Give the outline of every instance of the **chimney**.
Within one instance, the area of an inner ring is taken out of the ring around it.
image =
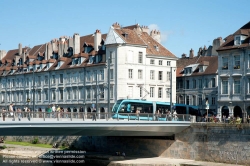
[[[191,48],[189,56],[189,58],[193,58],[194,56],[194,50]]]
[[[142,32],[145,32],[149,34],[149,30],[148,26],[141,26]]]
[[[150,33],[150,35],[153,39],[159,43],[161,42],[161,40],[160,31],[154,30],[153,29]]]
[[[18,46],[19,50],[19,56],[22,55],[22,44],[20,42]]]
[[[80,37],[78,33],[75,33],[73,36],[73,55],[81,53],[80,52]]]
[[[99,50],[99,48],[101,41],[101,34],[100,30],[96,30],[94,37],[94,50],[97,51]]]
[[[114,29],[120,29],[121,28],[119,24],[120,23],[115,22],[117,23],[115,23],[112,25]]]
[[[48,43],[46,43],[45,46],[45,53],[44,58],[46,61],[46,59],[48,55]]]
[[[224,42],[221,37],[219,37],[213,40],[212,56],[213,55],[218,55],[218,52],[216,51]]]
[[[6,51],[4,50],[0,50],[0,59],[1,61],[3,57],[4,58],[6,54]]]
[[[183,53],[182,56],[182,58],[186,58],[186,54]]]
[[[55,39],[53,40],[52,41],[52,53],[54,51],[58,51],[58,49],[57,40]]]
[[[52,45],[50,41],[47,46],[47,57],[45,57],[45,60],[49,60],[52,55],[53,50],[52,52]]]
[[[68,39],[69,47],[72,47],[73,49],[73,38],[71,37]]]

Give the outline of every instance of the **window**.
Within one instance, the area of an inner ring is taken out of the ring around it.
[[[47,85],[48,85],[48,76],[45,76],[44,84]]]
[[[133,69],[129,69],[128,71],[129,73],[128,77],[131,78],[133,78]]]
[[[83,82],[84,81],[84,77],[83,72],[79,72],[80,82]]]
[[[171,61],[167,61],[167,66],[171,66]]]
[[[154,80],[154,70],[150,70],[150,80]]]
[[[41,86],[41,76],[38,76],[37,79],[37,86]]]
[[[77,89],[75,88],[73,88],[72,92],[73,90],[73,98],[74,100],[77,99]]]
[[[70,83],[71,82],[70,79],[71,78],[70,73],[67,73],[67,83]],[[88,77],[87,76],[87,78],[88,78]]]
[[[111,98],[115,97],[113,95],[113,86],[110,86],[110,98]]]
[[[110,69],[110,79],[111,79],[115,78],[113,76],[113,69]]]
[[[163,61],[161,60],[159,60],[159,65],[162,65]]]
[[[52,75],[51,78],[51,83],[54,84],[55,84],[55,75]]]
[[[104,70],[100,70],[100,80],[104,80]]]
[[[205,88],[208,88],[208,79],[205,79]]]
[[[158,98],[162,98],[162,88],[160,86],[158,89]]]
[[[138,79],[142,79],[143,77],[142,70],[138,70]]]
[[[228,80],[222,80],[222,94],[228,94]]]
[[[187,95],[186,98],[186,105],[189,105],[190,103],[189,95]]]
[[[17,82],[16,86],[19,87],[19,83],[20,83],[18,78],[17,77]]]
[[[41,90],[39,90],[38,89],[37,94],[38,99],[36,100],[41,101]]]
[[[193,80],[193,89],[196,89],[196,80]]]
[[[215,82],[215,78],[213,78],[211,79],[211,83],[212,85],[211,84],[212,87],[216,87]]]
[[[63,100],[63,89],[60,89],[59,92],[59,100]]]
[[[15,81],[16,80],[12,79],[12,87],[15,87]]]
[[[113,57],[114,59],[114,52],[112,50],[110,53],[110,65],[112,62]]]
[[[186,80],[186,89],[189,89],[189,80]]]
[[[222,69],[224,70],[228,69],[228,58],[226,57],[222,57],[222,64],[223,62],[222,67],[223,65]]]
[[[138,63],[143,63],[143,56],[142,52],[139,52],[138,59]]]
[[[139,96],[142,97],[142,92],[143,94],[142,88],[141,86],[139,89]]]
[[[238,55],[239,56],[234,56],[234,69],[240,69],[240,56]]]
[[[248,93],[250,93],[250,78],[248,78]]]
[[[90,99],[91,95],[90,94],[90,89],[88,89],[90,88],[86,89],[86,98],[89,99]]]
[[[152,97],[153,99],[154,95],[154,87],[150,87],[150,97]]]
[[[69,88],[67,90],[67,99],[70,100],[71,98],[71,92]]]
[[[30,79],[26,78],[26,86],[29,86],[29,80]]]
[[[167,81],[170,81],[171,79],[171,72],[167,72]]]
[[[63,82],[63,74],[60,74],[59,83],[62,84]]]
[[[240,40],[240,36],[236,36],[235,39],[235,45],[240,45],[241,44]]]
[[[168,91],[166,91],[166,98],[170,98],[170,92]]]
[[[56,93],[54,89],[52,90],[51,91],[51,96],[52,98],[50,99],[55,100],[56,100]]]
[[[215,97],[212,97],[212,103],[210,104],[215,105],[215,100],[216,102]]]
[[[240,80],[234,80],[234,94],[240,94]]]
[[[103,99],[104,99],[105,94],[104,91],[104,87],[102,87],[104,86],[100,87],[100,98]]]
[[[46,88],[44,91],[44,100],[48,100],[48,90]]]
[[[154,59],[150,59],[150,64],[155,64],[155,60]]]
[[[158,73],[158,80],[162,80],[162,73],[164,72],[160,71]]]
[[[202,97],[200,95],[198,99],[199,101],[199,105],[202,105]]]
[[[193,95],[193,101],[192,105],[196,105],[196,96]]]
[[[248,68],[250,68],[250,53],[248,56]]]
[[[202,86],[202,79],[199,79],[199,87],[201,90]]]

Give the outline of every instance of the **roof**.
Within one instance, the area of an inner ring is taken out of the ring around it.
[[[72,52],[72,37],[63,37],[64,40],[58,39],[54,39],[47,43],[37,45],[31,48],[26,47],[22,48],[22,53],[23,54],[19,55],[19,49],[9,50],[6,55],[2,60],[3,63],[0,67],[0,71],[7,71],[12,69],[23,68],[27,67],[27,65],[32,65],[45,64],[49,63],[51,64],[49,69],[47,69],[48,71],[58,69],[69,69],[83,67],[88,67],[101,65],[105,65],[105,62],[101,62],[96,64],[92,64],[88,63],[90,56],[102,55],[106,53],[105,50],[100,49],[97,51],[94,50],[94,34],[88,34],[90,35],[80,36],[80,53],[72,55],[69,53]],[[143,32],[138,24],[125,27],[121,28],[118,23],[114,30],[120,38],[122,38],[127,44],[134,45],[138,46],[139,45],[146,48],[146,54],[153,56],[165,56],[169,57],[176,58],[174,54],[172,53],[159,43],[150,36],[147,32]],[[23,58],[25,56],[28,63],[17,66],[18,62],[14,62],[16,66],[12,67],[13,60],[17,61],[16,57],[17,58]],[[55,47],[57,48],[51,51],[49,56],[45,56],[46,48],[48,46],[51,48]],[[81,58],[81,63],[76,65],[72,65],[72,60],[75,58]],[[108,34],[101,34],[101,43],[97,44],[103,44]],[[62,53],[57,60],[50,57],[52,52],[53,56],[58,56],[54,53]],[[88,47],[87,53],[86,54],[84,45]],[[60,47],[60,43],[62,43],[63,47]],[[61,66],[58,67],[59,63]],[[50,59],[45,59],[48,57]],[[39,71],[43,71],[43,69]]]
[[[190,75],[188,76],[193,76],[208,75],[217,74],[218,66],[218,56],[197,56],[193,58],[181,58],[177,60],[177,70],[176,77],[180,77],[184,76],[183,72],[184,68],[189,67],[193,67],[197,68],[193,70],[194,72]],[[200,65],[202,65],[207,66],[207,67],[204,72],[199,72],[198,67]]]
[[[226,50],[242,48],[249,47],[250,39],[250,20],[248,23],[243,26],[239,29],[233,34],[228,35],[225,39],[225,41],[217,50],[217,51],[221,51]],[[239,45],[234,45],[234,36],[237,35],[242,35],[246,37],[244,41]]]

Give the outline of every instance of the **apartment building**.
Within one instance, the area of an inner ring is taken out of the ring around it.
[[[64,108],[78,108],[82,106],[86,112],[96,108],[98,112],[105,112],[110,111],[114,103],[119,99],[131,98],[136,99],[143,99],[157,101],[170,101],[170,94],[165,90],[170,88],[170,81],[175,82],[176,75],[174,71],[170,76],[171,69],[176,68],[176,56],[160,44],[160,32],[155,30],[149,31],[148,27],[137,24],[132,26],[122,27],[118,23],[114,23],[107,34],[101,34],[100,30],[96,30],[93,34],[82,36],[76,33],[71,37],[63,36],[58,39],[54,39],[47,43],[35,46],[33,48],[23,47],[20,43],[17,49],[7,51],[0,51],[0,77],[1,81],[0,92],[0,108],[6,107],[11,103],[20,108],[27,106],[37,110],[40,108],[44,111],[48,106],[53,104],[58,105]],[[173,96],[175,96],[175,84],[173,84],[172,91]],[[173,98],[174,103],[176,98]]]
[[[218,111],[223,115],[246,117],[246,114],[250,115],[250,46],[249,48],[250,42],[250,22],[249,22],[243,26],[235,32],[231,34],[224,39],[225,41],[223,45],[217,49],[218,53],[219,53],[218,58],[218,82],[219,80],[218,89],[218,102],[219,106]]]
[[[209,105],[209,113],[213,114],[217,114],[217,105],[218,90],[217,92],[218,84],[218,72],[217,74],[218,66],[218,54],[216,50],[223,42],[221,38],[218,38],[213,40],[213,45],[208,47],[200,48],[196,56],[194,55],[194,51],[195,50],[191,49],[188,58],[184,53],[182,56],[177,62],[177,71],[176,78],[177,82],[176,97],[177,103],[199,106],[200,111],[201,109],[201,114],[205,114],[207,112],[206,109],[207,108],[206,101]]]

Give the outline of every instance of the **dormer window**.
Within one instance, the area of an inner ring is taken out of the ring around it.
[[[123,38],[127,38],[128,36],[128,34],[126,33],[121,34],[125,37]]]
[[[153,46],[155,47],[156,51],[159,51],[159,49],[158,45]]]
[[[235,36],[234,41],[235,46],[236,45],[240,45],[241,43],[241,37],[239,36]]]

